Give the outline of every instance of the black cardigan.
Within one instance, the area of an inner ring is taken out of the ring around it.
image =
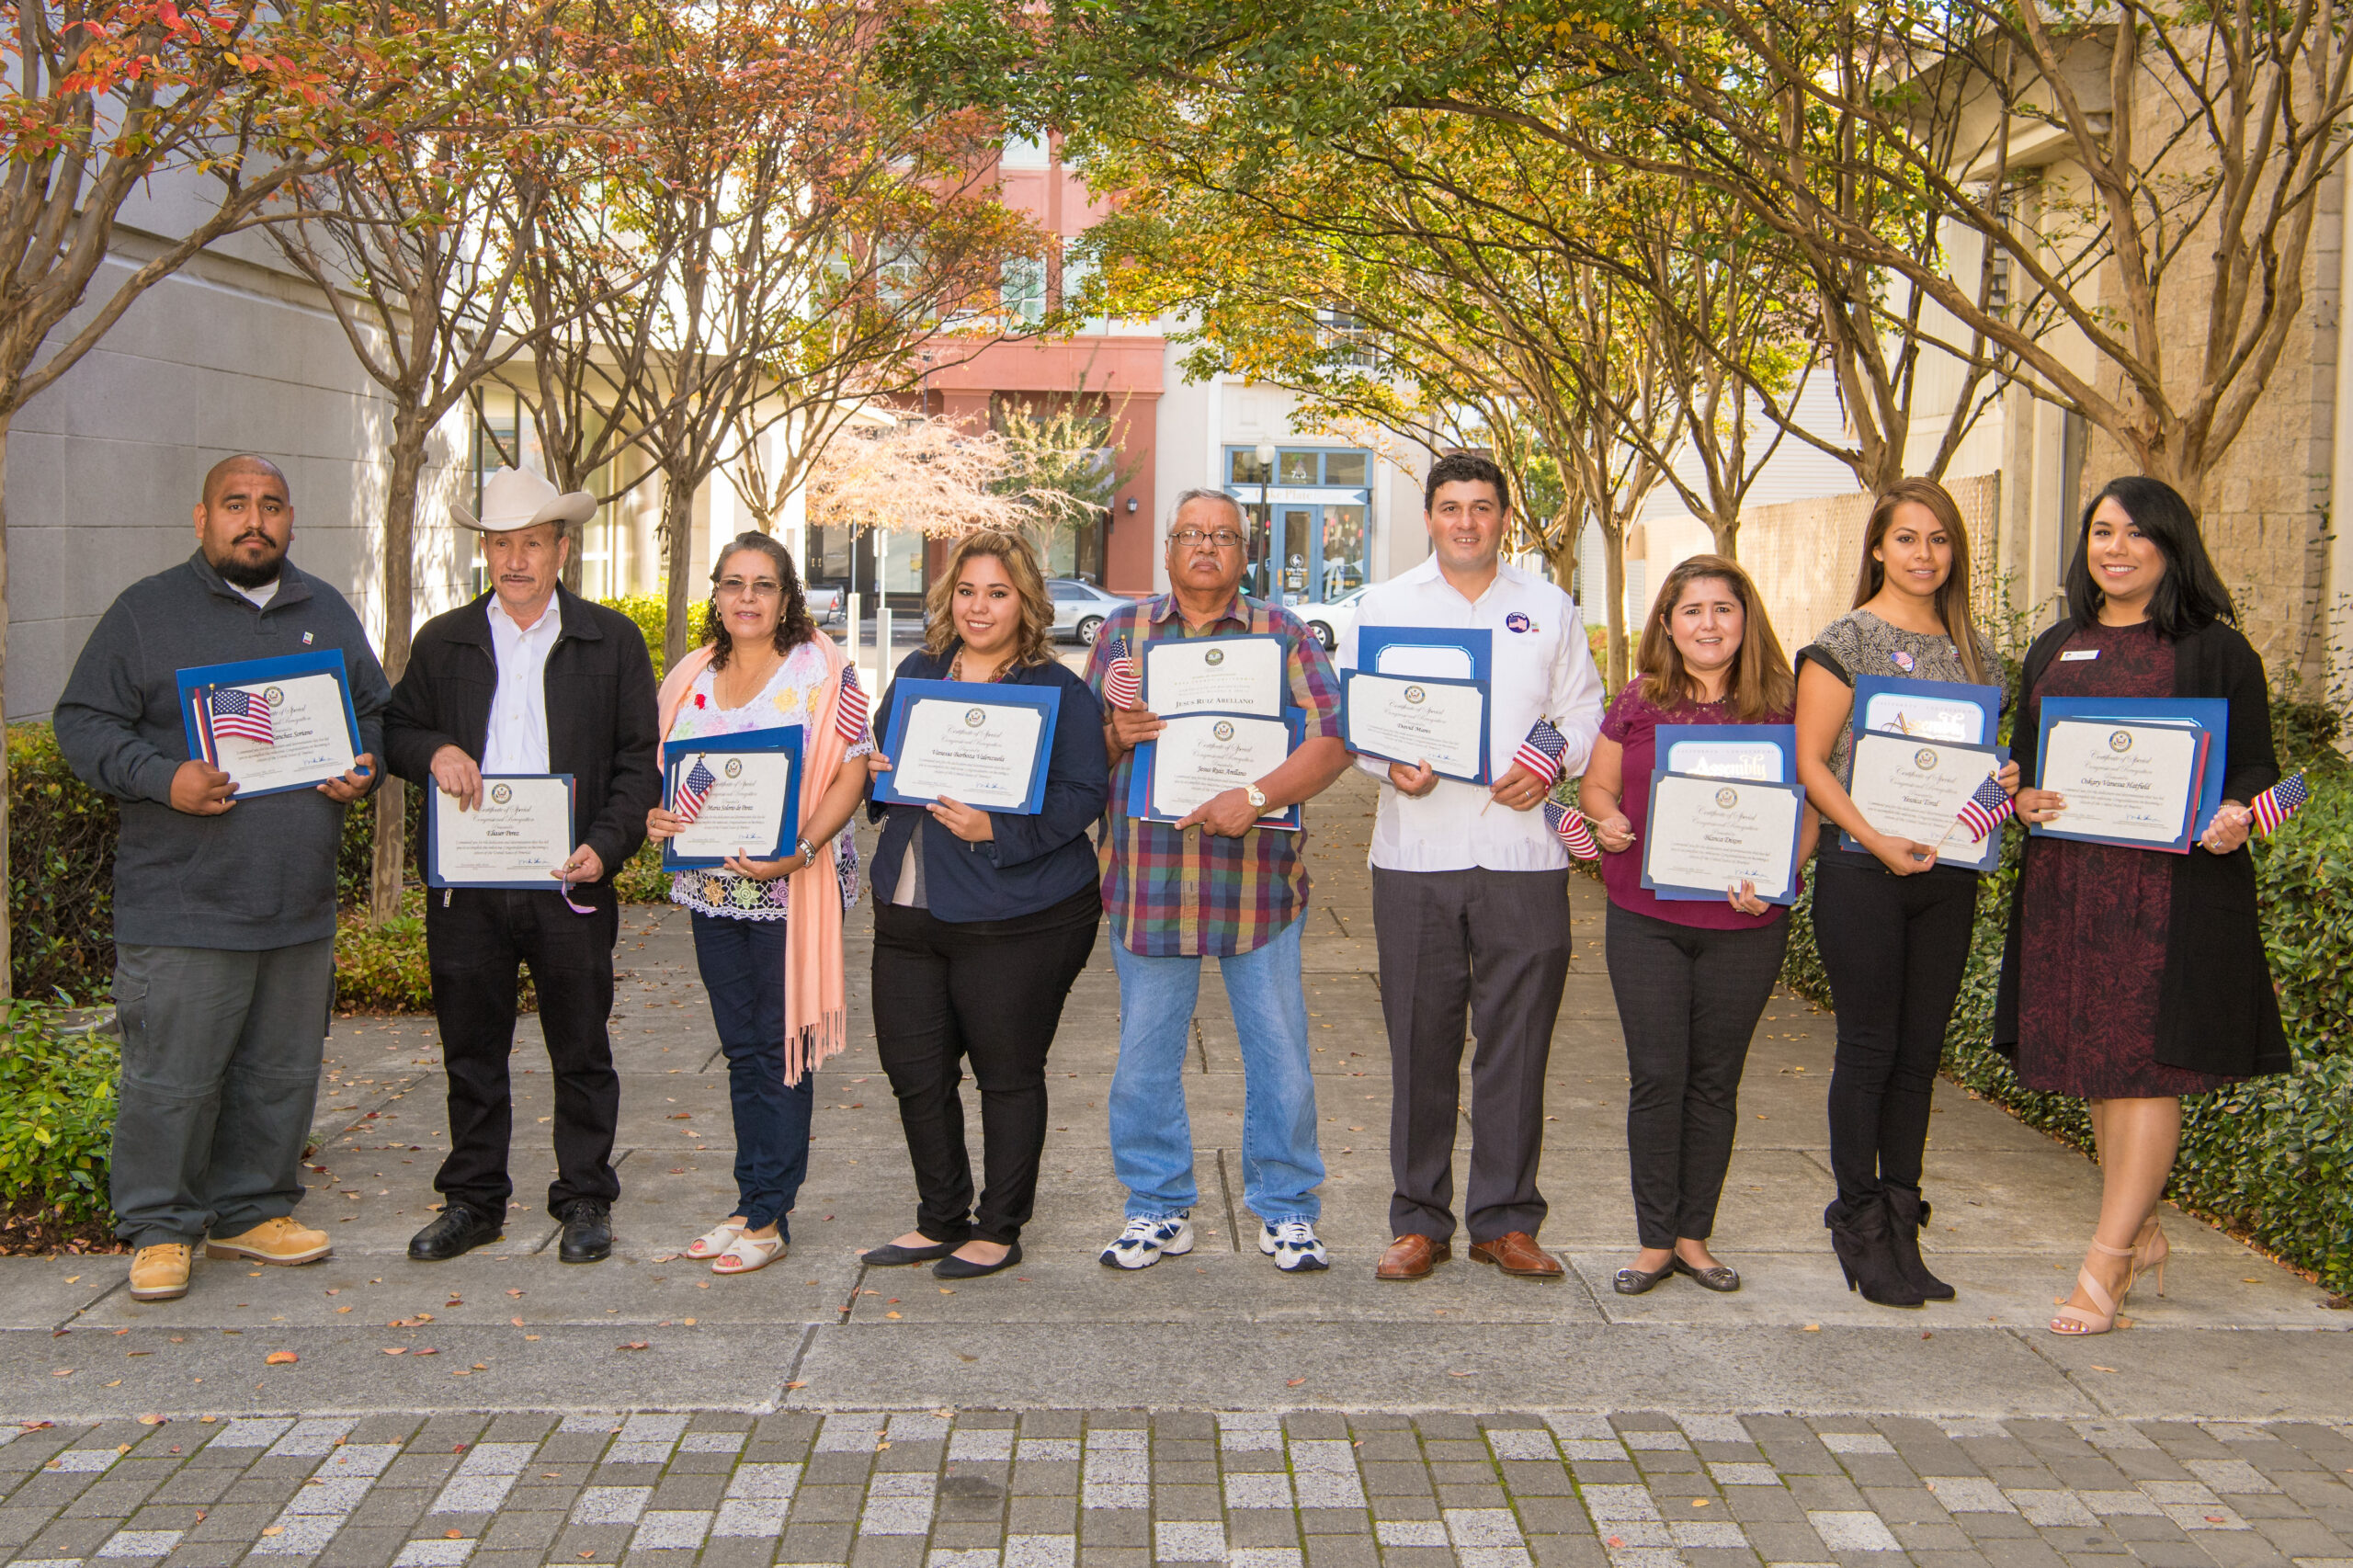
[[[2242,1077],[2287,1071],[2290,1054],[2257,925],[2255,869],[2245,846],[2222,857],[2196,847],[2176,862],[2154,1054],[2160,1063],[2211,1074]],[[2228,699],[2230,706],[2222,798],[2245,803],[2279,779],[2271,737],[2268,690],[2260,657],[2237,630],[2219,620],[2174,642],[2176,697]],[[2034,689],[2075,627],[2063,620],[2038,638],[2027,655],[2018,689],[2013,750],[2025,780],[2036,778],[2040,705]],[[2006,1054],[2014,1054],[2018,1036],[2018,967],[2027,875],[2020,875],[2014,890],[1995,1011],[1994,1044]],[[2027,868],[2054,842],[2029,835],[2025,847]],[[2105,961],[2102,954],[2069,954],[2078,961]]]

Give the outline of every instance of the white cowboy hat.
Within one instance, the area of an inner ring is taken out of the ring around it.
[[[587,522],[597,506],[592,492],[559,493],[548,480],[532,472],[501,467],[483,484],[481,517],[453,501],[449,508],[455,522],[481,532],[506,532],[558,520],[576,526]]]

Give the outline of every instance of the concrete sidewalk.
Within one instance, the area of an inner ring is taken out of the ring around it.
[[[1629,1300],[1608,1284],[1634,1245],[1623,1155],[1623,1051],[1601,958],[1598,888],[1573,881],[1579,956],[1560,1018],[1547,1090],[1546,1242],[1575,1266],[1565,1283],[1529,1284],[1460,1260],[1411,1286],[1371,1278],[1386,1232],[1388,1084],[1363,856],[1372,790],[1353,773],[1312,809],[1316,885],[1305,951],[1323,1134],[1328,1274],[1285,1278],[1256,1252],[1241,1197],[1239,1062],[1213,966],[1206,976],[1188,1100],[1200,1187],[1199,1250],[1133,1275],[1095,1261],[1120,1222],[1102,1109],[1115,1056],[1119,994],[1106,953],[1079,980],[1052,1057],[1054,1117],[1038,1210],[1019,1271],[948,1290],[924,1271],[865,1269],[856,1256],[912,1225],[915,1199],[892,1096],[874,1059],[867,1004],[869,908],[850,916],[853,1049],[822,1072],[812,1176],[793,1216],[791,1257],[747,1279],[716,1279],[679,1250],[733,1204],[726,1083],[681,913],[645,909],[627,921],[616,1036],[624,1079],[617,1256],[594,1268],[559,1266],[546,1213],[548,1076],[530,1026],[517,1052],[517,1197],[506,1243],[438,1267],[407,1262],[404,1243],[426,1221],[446,1128],[430,1019],[338,1021],[305,1218],[335,1234],[335,1258],[295,1271],[200,1263],[194,1290],[177,1303],[131,1302],[122,1258],[0,1259],[0,1409],[26,1418],[276,1411],[867,1408],[1060,1408],[1878,1412],[1947,1417],[2343,1419],[2353,1402],[2353,1312],[2216,1232],[2170,1213],[2169,1296],[2135,1296],[2129,1332],[2062,1340],[2041,1327],[2070,1283],[2097,1210],[2097,1172],[2079,1155],[1941,1084],[1928,1167],[1935,1261],[1961,1299],[1911,1312],[1874,1308],[1844,1290],[1818,1216],[1832,1191],[1823,1151],[1832,1024],[1801,1001],[1777,999],[1761,1024],[1744,1087],[1743,1133],[1714,1245],[1747,1283],[1727,1298],[1679,1280]]]

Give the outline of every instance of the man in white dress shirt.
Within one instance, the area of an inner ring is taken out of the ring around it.
[[[1360,758],[1359,765],[1383,780],[1370,854],[1380,976],[1392,1063],[1391,1244],[1375,1271],[1381,1279],[1418,1279],[1449,1257],[1454,1219],[1452,1167],[1466,1008],[1478,1043],[1472,1062],[1472,1154],[1464,1212],[1472,1258],[1524,1278],[1560,1279],[1563,1266],[1535,1243],[1547,1206],[1537,1189],[1545,1070],[1571,951],[1566,851],[1542,820],[1548,782],[1514,763],[1484,787],[1439,777],[1428,767]],[[1500,767],[1541,718],[1564,736],[1563,775],[1580,774],[1599,731],[1604,694],[1576,608],[1563,589],[1499,559],[1511,516],[1508,480],[1487,458],[1458,452],[1438,460],[1426,483],[1426,524],[1434,550],[1429,560],[1366,593],[1338,663],[1354,669],[1363,630],[1376,626],[1486,630],[1490,640],[1489,754]]]
[[[596,505],[588,493],[558,494],[543,477],[503,469],[485,483],[481,518],[453,506],[456,520],[481,532],[493,591],[422,626],[385,718],[386,749],[392,772],[464,810],[482,805],[484,776],[568,774],[574,782],[573,852],[542,890],[481,887],[444,890],[427,898],[426,945],[448,1078],[451,1151],[436,1176],[442,1213],[410,1242],[411,1259],[441,1262],[501,1238],[512,1189],[507,1165],[513,1113],[509,1078],[519,968],[530,968],[552,1077],[551,1131],[557,1166],[547,1206],[563,1228],[557,1254],[563,1263],[597,1262],[611,1252],[610,1207],[620,1190],[611,1159],[620,1093],[608,1033],[618,912],[612,876],[644,840],[647,811],[661,799],[654,679],[642,637],[629,618],[559,587],[571,527],[585,521]]]

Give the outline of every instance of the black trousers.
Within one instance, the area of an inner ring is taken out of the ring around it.
[[[434,892],[427,899],[426,936],[435,1005],[449,1079],[448,1106],[452,1146],[435,1180],[440,1193],[501,1217],[513,1190],[507,1168],[512,1123],[510,1074],[519,966],[529,965],[553,1077],[553,1139],[558,1172],[547,1193],[551,1215],[579,1198],[612,1202],[620,1190],[611,1160],[620,1096],[608,1027],[614,996],[613,953],[619,929],[615,891],[608,883],[572,890],[572,898],[593,911],[575,914],[558,892],[464,888]]]
[[[1736,1136],[1738,1091],[1755,1027],[1780,971],[1788,937],[1788,920],[1742,929],[1711,929],[1683,926],[1610,904],[1606,916],[1607,961],[1631,1071],[1627,1130],[1632,1194],[1641,1246],[1670,1248],[1678,1237],[1704,1240],[1711,1235]]]
[[[919,1196],[916,1231],[936,1244],[961,1244],[970,1238],[1011,1244],[1032,1213],[1048,1109],[1044,1066],[1069,990],[1092,950],[1101,916],[1100,894],[1093,887],[1046,910],[1006,920],[962,923],[943,922],[926,909],[877,903],[871,987],[879,1055],[897,1099]],[[963,1058],[969,1058],[981,1099],[984,1184],[976,1205],[960,1091]]]
[[[1852,1204],[1877,1197],[1882,1183],[1915,1188],[1920,1185],[1935,1076],[1970,950],[1979,878],[1949,869],[1899,878],[1882,868],[1819,861],[1813,910],[1818,946],[1832,988],[1838,1040],[1828,1103],[1831,1161],[1841,1199]]]
[[[1458,1127],[1466,1012],[1477,1042],[1472,1063],[1471,1153],[1464,1223],[1474,1244],[1516,1232],[1536,1234],[1549,1210],[1536,1183],[1542,1145],[1544,1078],[1571,953],[1566,870],[1406,872],[1375,867],[1372,890],[1381,1000],[1392,1065],[1391,1228],[1393,1236],[1415,1233],[1448,1241],[1455,1229],[1451,1160]]]

